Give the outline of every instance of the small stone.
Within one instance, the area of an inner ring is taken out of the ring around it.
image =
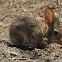
[[[4,25],[2,24],[4,23],[0,23],[0,26]]]
[[[62,46],[59,48],[62,49]]]
[[[58,53],[54,55],[56,56],[54,57],[59,57],[60,54]]]
[[[46,59],[45,62],[53,62],[52,59]]]
[[[4,21],[3,20],[5,17],[3,15],[1,18],[0,16],[0,21]]]
[[[0,28],[2,28],[3,27],[3,23],[0,23]]]
[[[12,51],[7,51],[7,53],[13,56],[18,56],[20,55],[16,52]]]
[[[15,57],[11,57],[12,60],[16,60],[16,58]]]
[[[28,12],[28,10],[24,10],[24,12]]]

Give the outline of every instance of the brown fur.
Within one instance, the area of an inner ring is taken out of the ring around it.
[[[42,46],[44,43],[43,44],[42,39],[43,33],[42,35],[42,30],[45,30],[47,29],[47,25],[46,25],[43,23],[38,22],[38,24],[35,19],[33,19],[30,17],[24,17],[22,18],[18,18],[14,21],[12,23],[10,27],[9,32],[10,39],[12,44],[19,45],[19,46],[24,45],[24,46],[28,44],[34,44],[39,46],[42,47]],[[43,31],[45,32],[47,31]],[[44,46],[46,46],[45,44]]]
[[[17,18],[16,20],[12,22],[11,26],[10,26],[10,29],[9,29],[9,36],[10,36],[10,40],[12,44],[18,45],[18,46],[34,46],[35,47],[38,46],[42,48],[42,47],[46,47],[48,42],[45,43],[42,38],[47,33],[49,33],[49,36],[53,28],[53,18],[54,16],[53,16],[53,13],[51,9],[47,8],[45,12],[45,20],[47,22],[49,28],[50,28],[50,30],[48,30],[48,32],[47,32],[47,25],[45,24],[40,22],[40,21],[38,21],[37,20],[31,17],[23,17],[22,19],[21,17]],[[45,34],[43,35],[44,32]],[[50,23],[48,24],[48,23]],[[49,24],[51,24],[49,25]],[[35,46],[35,45],[37,45]]]

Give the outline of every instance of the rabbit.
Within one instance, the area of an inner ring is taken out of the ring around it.
[[[37,48],[38,47],[42,48],[47,47],[50,42],[51,37],[52,38],[54,30],[54,14],[52,10],[53,9],[47,8],[46,7],[45,14],[45,20],[46,24],[39,21],[34,18],[26,16],[24,17],[19,17],[14,20],[11,24],[9,30],[9,34],[10,40],[13,45],[15,45],[26,48],[26,47],[29,48],[27,47],[32,47]],[[47,41],[43,41],[43,37],[45,36],[45,34],[48,39]],[[48,40],[49,40],[49,41],[48,42]]]

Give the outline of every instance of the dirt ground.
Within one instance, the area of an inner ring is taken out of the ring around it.
[[[12,21],[16,18],[22,16],[32,16],[34,19],[34,16],[37,20],[41,20],[41,22],[45,23],[44,19],[45,15],[44,17],[44,12],[46,7],[51,7],[53,9],[54,13],[57,12],[55,15],[56,15],[58,21],[59,20],[58,24],[57,22],[55,26],[55,27],[58,31],[58,33],[59,31],[61,35],[62,33],[62,28],[61,30],[62,24],[62,0],[0,0],[0,62],[62,62],[62,45],[54,43],[51,43],[48,48],[42,49],[36,49],[31,51],[27,50],[23,50],[14,46],[10,46],[8,42],[10,42],[9,37],[9,33],[8,35],[9,31],[9,28]]]

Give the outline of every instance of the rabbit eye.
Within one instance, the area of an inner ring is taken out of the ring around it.
[[[58,32],[56,31],[53,32],[55,33],[53,34],[58,35]]]

